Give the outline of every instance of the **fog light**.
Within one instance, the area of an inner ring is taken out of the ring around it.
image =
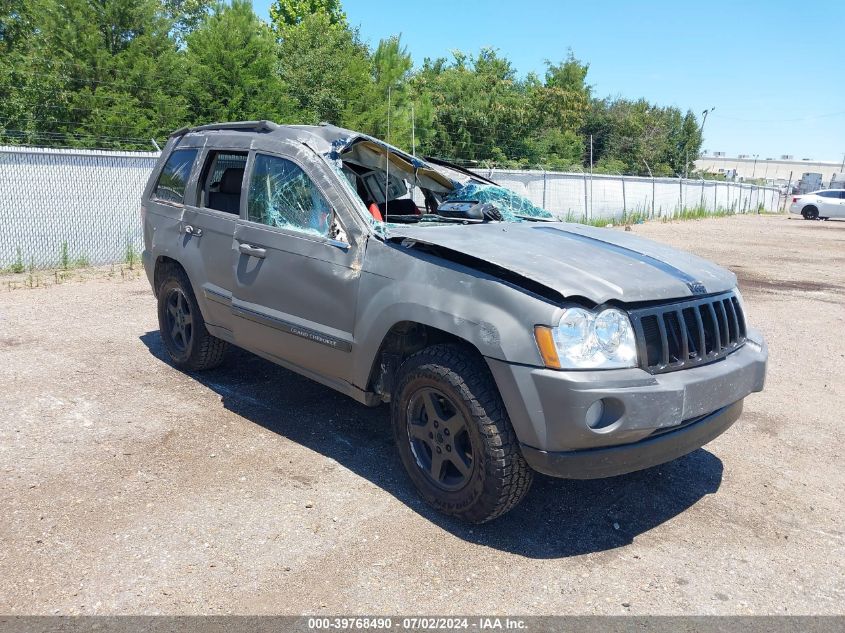
[[[591,404],[585,413],[585,423],[589,429],[596,433],[603,434],[611,433],[619,429],[622,424],[625,411],[624,403],[616,398],[603,398]]]
[[[605,409],[603,400],[596,400],[587,410],[585,417],[585,421],[588,427],[592,429],[601,428]]]

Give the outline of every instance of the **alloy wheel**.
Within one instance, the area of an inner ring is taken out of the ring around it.
[[[451,491],[460,490],[469,482],[474,464],[471,440],[466,419],[457,406],[441,390],[430,387],[424,387],[415,392],[408,401],[407,418],[407,428],[411,451],[419,468],[433,484],[444,490]]]
[[[167,296],[166,309],[167,333],[173,346],[179,353],[183,353],[190,349],[193,333],[193,320],[190,303],[181,288],[173,288]]]

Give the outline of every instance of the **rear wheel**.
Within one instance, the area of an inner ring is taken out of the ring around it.
[[[392,422],[398,450],[405,469],[425,500],[438,511],[475,523],[483,523],[504,514],[520,502],[529,489],[533,474],[521,454],[517,440],[494,381],[486,365],[474,350],[446,344],[429,347],[411,356],[400,368],[392,401]]]
[[[816,220],[819,216],[817,207],[811,206],[806,206],[802,211],[802,216],[807,220]]]
[[[207,330],[190,283],[183,270],[173,267],[166,275],[158,291],[158,313],[160,333],[166,350],[174,365],[180,368],[195,371],[213,368],[222,363],[227,347],[226,342],[211,335]]]

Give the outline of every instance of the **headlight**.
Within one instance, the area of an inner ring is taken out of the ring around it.
[[[605,309],[597,314],[583,308],[567,308],[557,326],[551,328],[543,326],[535,326],[535,336],[543,359],[547,367],[566,369],[604,369],[637,367],[638,359],[634,332],[630,320],[625,312],[614,308]]]

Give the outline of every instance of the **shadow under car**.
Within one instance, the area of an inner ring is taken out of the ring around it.
[[[471,525],[437,513],[420,499],[402,467],[393,443],[388,407],[369,408],[319,384],[232,345],[222,366],[191,376],[220,395],[225,408],[250,421],[332,459],[386,491],[437,526],[464,540],[532,558],[559,558],[609,550],[629,544],[637,536],[684,512],[707,494],[715,493],[721,485],[723,469],[722,460],[702,448],[674,461],[642,471],[606,479],[586,480],[562,480],[536,474],[534,485],[523,503],[511,512],[485,525]],[[150,331],[139,338],[162,363],[170,364],[158,331]]]

